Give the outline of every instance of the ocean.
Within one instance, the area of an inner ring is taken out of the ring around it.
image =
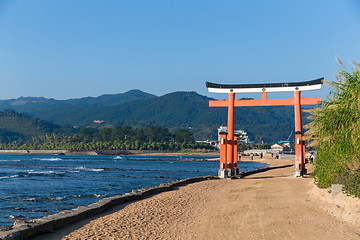
[[[85,206],[98,201],[99,199],[123,194],[134,190],[192,177],[212,175],[216,177],[220,162],[208,161],[190,161],[194,159],[206,159],[218,157],[200,156],[71,156],[65,155],[61,156],[49,155],[0,155],[0,226],[11,226],[15,219],[28,220],[42,217],[65,210],[69,210],[81,206]],[[266,163],[248,162],[239,162],[240,172],[266,167]]]

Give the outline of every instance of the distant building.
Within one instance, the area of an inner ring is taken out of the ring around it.
[[[95,120],[92,122],[97,123],[99,124],[100,123],[106,122],[103,120]]]
[[[218,141],[220,144],[220,133],[225,132],[227,132],[227,126],[223,124],[218,128]]]
[[[276,143],[272,145],[271,146],[271,150],[282,152],[285,151],[290,151],[290,145],[289,145],[285,143]]]
[[[216,145],[216,141],[208,140],[197,140],[194,142],[203,143],[207,143],[211,145],[215,145],[214,146]]]
[[[290,147],[290,142],[288,141],[278,141],[278,144],[282,144],[287,146]]]
[[[248,137],[246,132],[244,131],[246,130],[234,130],[234,134],[237,135],[238,135],[238,142],[249,143],[251,143],[250,138]],[[221,125],[218,129],[218,142],[220,142],[220,132],[227,132],[227,126],[223,124],[224,125]]]

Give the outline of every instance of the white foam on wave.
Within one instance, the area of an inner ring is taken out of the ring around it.
[[[58,161],[63,159],[60,158],[39,158],[39,160],[44,161]]]
[[[104,169],[90,169],[90,171],[99,172],[104,171]]]
[[[42,171],[28,170],[27,173],[30,174],[40,174],[41,175],[54,174],[54,171],[50,170],[51,171]]]
[[[77,194],[79,195],[73,195],[69,197],[76,198],[81,198],[81,195]]]
[[[0,162],[19,162],[22,160],[0,160]]]
[[[65,199],[66,197],[67,196],[64,196],[60,197],[48,197],[47,199],[51,201],[61,201]]]
[[[81,166],[82,167],[78,167],[74,169],[85,171],[100,172],[105,170],[101,168],[88,168]]]
[[[36,202],[36,199],[34,198],[28,198],[19,200],[17,200],[22,202],[24,201],[27,202]]]
[[[113,159],[123,159],[123,157],[119,156],[117,156]]]
[[[10,176],[6,176],[0,177],[0,179],[6,179],[19,177],[19,175],[12,175]]]
[[[105,194],[93,194],[94,197],[99,198],[107,197],[109,195]]]

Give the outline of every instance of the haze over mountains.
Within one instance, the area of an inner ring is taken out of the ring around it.
[[[60,100],[41,98],[43,97],[21,97],[17,99],[5,100],[0,100],[0,109],[13,109],[20,113],[24,113],[30,117],[37,118],[61,125],[68,124],[79,128],[90,127],[99,129],[101,127],[112,127],[120,125],[127,125],[135,127],[141,127],[159,125],[167,127],[171,130],[178,128],[190,128],[194,133],[195,140],[217,139],[217,128],[222,124],[227,124],[227,108],[210,108],[207,103],[211,98],[197,94],[196,92],[174,92],[159,97],[139,90],[132,90],[124,93],[102,95],[98,97],[88,97],[76,99]],[[235,109],[235,125],[236,129],[243,129],[247,131],[252,140],[255,140],[255,136],[261,137],[264,142],[272,142],[280,140],[286,140],[294,127],[294,118],[293,107],[285,106],[279,107],[239,107]],[[92,122],[95,120],[102,120],[105,122],[100,124]]]

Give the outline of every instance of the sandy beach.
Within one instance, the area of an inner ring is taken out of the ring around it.
[[[116,206],[99,215],[59,229],[54,232],[32,238],[33,240],[58,239],[360,239],[360,200],[348,197],[341,193],[332,198],[327,189],[318,189],[309,175],[298,178],[293,177],[293,167],[286,167],[272,170],[248,176],[243,179],[229,179],[211,180],[190,184],[173,191],[161,193],[139,201]],[[292,164],[293,160],[265,158],[261,160],[275,166]],[[312,172],[312,165],[307,165],[308,171]]]

